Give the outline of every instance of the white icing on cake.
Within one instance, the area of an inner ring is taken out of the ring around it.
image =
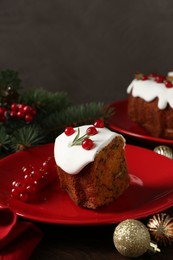
[[[124,140],[123,136],[104,127],[105,128],[97,128],[98,133],[89,137],[94,143],[94,147],[93,148],[89,150],[85,150],[82,146],[83,145],[77,145],[71,146],[72,143],[77,133],[78,128],[73,128],[75,129],[75,133],[70,136],[67,136],[64,132],[56,138],[54,148],[54,155],[56,163],[61,169],[70,174],[76,174],[80,172],[86,165],[94,161],[96,155],[101,149],[107,145],[112,141],[114,137],[118,136],[122,136],[123,139],[125,144],[125,138]],[[86,132],[87,128],[91,126],[92,125],[89,125],[79,126],[80,130],[80,136],[83,136]]]
[[[168,77],[173,77],[173,71],[169,71],[171,72],[168,72]]]
[[[169,104],[172,109],[173,107],[173,87],[169,88],[166,87],[164,83],[158,83],[153,80],[140,80],[134,79],[128,87],[127,89],[127,93],[133,93],[131,94],[135,97],[139,97],[143,99],[147,102],[153,101],[156,98],[158,98],[158,108],[162,110],[166,108],[167,104]]]

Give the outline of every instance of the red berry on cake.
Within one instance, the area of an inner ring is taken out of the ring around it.
[[[151,74],[150,72],[149,78],[155,79],[157,76],[158,75],[154,72],[152,72]]]
[[[143,75],[141,79],[142,80],[144,80],[142,81],[148,80],[148,76],[147,75]]]
[[[73,127],[69,126],[70,127],[66,127],[64,132],[66,132],[64,133],[68,136],[72,135],[75,131]]]
[[[95,127],[98,128],[103,128],[104,126],[104,121],[101,119],[97,119],[94,124]]]
[[[165,77],[161,75],[157,75],[155,78],[155,81],[158,83],[163,83],[163,82],[165,79]]]
[[[94,135],[98,133],[97,129],[93,126],[89,127],[86,131],[87,135]]]
[[[82,146],[85,150],[89,150],[93,148],[94,144],[92,140],[88,138],[85,138],[82,142]]]
[[[172,88],[173,86],[172,82],[170,81],[165,81],[165,86],[168,88]]]

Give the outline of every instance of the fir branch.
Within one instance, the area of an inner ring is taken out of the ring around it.
[[[37,89],[32,89],[22,94],[19,100],[21,104],[22,103],[25,103],[30,106],[35,108],[41,113],[45,114],[49,114],[53,111],[60,111],[68,107],[71,103],[68,97],[67,93],[63,92],[56,92],[54,93],[41,88]]]
[[[9,135],[13,135],[14,132],[18,129],[20,129],[24,127],[25,125],[26,127],[26,122],[22,119],[18,118],[14,118],[8,117],[8,120],[3,123],[3,125],[6,130],[6,131]]]
[[[105,104],[101,103],[97,103],[91,102],[93,103],[90,103],[68,107],[68,108],[60,113],[56,112],[53,113],[45,119],[42,123],[44,129],[47,129],[47,132],[53,135],[50,135],[51,141],[61,132],[63,131],[65,127],[69,125],[74,127],[86,124],[92,124],[96,119],[101,118],[106,121],[114,112],[114,109],[110,107],[105,106]]]
[[[42,128],[36,125],[27,125],[29,126],[24,126],[24,127],[19,129],[14,132],[12,139],[12,148],[14,151],[23,150],[24,150],[33,146],[39,145],[45,143],[45,137],[43,129]]]
[[[5,116],[6,120],[0,123],[0,151],[5,150],[9,152],[14,152],[20,150],[26,149],[32,146],[39,145],[45,143],[53,142],[58,134],[64,131],[65,127],[69,125],[74,127],[86,124],[92,124],[96,119],[101,118],[106,122],[114,112],[114,108],[108,107],[103,103],[95,103],[95,102],[79,105],[72,105],[72,104],[66,92],[52,92],[42,89],[33,89],[20,93],[18,92],[21,82],[16,71],[7,70],[0,72],[0,107],[5,107],[6,109]],[[36,114],[31,122],[26,122],[23,117],[16,117],[11,115],[12,110],[11,105],[16,103],[19,104],[25,104],[36,109]]]
[[[10,135],[9,136],[6,130],[3,126],[0,126],[0,152],[4,150],[8,151],[10,148],[10,144],[11,140]]]

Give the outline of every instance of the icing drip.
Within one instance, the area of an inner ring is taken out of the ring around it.
[[[171,72],[168,72],[168,77],[173,77],[173,71],[169,71]]]
[[[105,128],[97,128],[98,133],[96,135],[90,136],[90,139],[94,141],[94,146],[91,150],[87,150],[83,149],[81,145],[77,145],[71,146],[72,143],[77,133],[78,128],[74,128],[75,130],[74,134],[70,136],[65,135],[65,133],[63,133],[56,138],[54,148],[54,153],[56,164],[62,169],[66,172],[70,174],[76,174],[80,172],[85,166],[91,162],[93,162],[97,153],[104,147],[109,143],[112,141],[115,136],[121,136],[120,134],[113,132],[108,129],[104,127]],[[88,127],[92,126],[90,125],[80,126],[80,134],[81,136],[85,134]]]
[[[143,99],[147,102],[153,101],[156,98],[158,98],[158,108],[162,110],[166,108],[167,104],[169,104],[172,109],[173,107],[173,87],[171,88],[167,88],[164,83],[158,83],[152,80],[140,80],[134,79],[128,87],[127,89],[127,93],[133,93],[131,94],[135,97],[139,97]]]

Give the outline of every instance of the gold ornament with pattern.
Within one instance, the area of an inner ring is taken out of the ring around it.
[[[150,218],[147,224],[147,226],[148,228],[152,238],[160,245],[166,246],[167,245],[171,245],[173,242],[173,217],[170,216],[165,213],[155,214],[152,218]]]

